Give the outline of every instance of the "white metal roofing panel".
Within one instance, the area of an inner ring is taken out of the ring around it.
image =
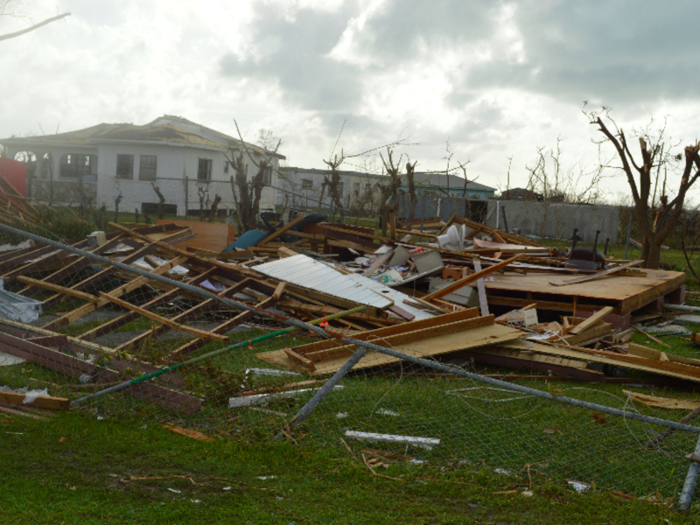
[[[404,300],[411,300],[411,297],[397,290],[390,288],[383,284],[358,274],[351,274],[346,277],[352,280],[387,297],[393,301],[395,305],[416,316],[414,320],[420,320],[436,316],[435,315],[422,309],[406,304]]]
[[[255,266],[254,270],[274,278],[318,291],[337,297],[350,300],[360,304],[366,305],[381,309],[385,309],[392,306],[392,301],[376,293],[366,286],[322,263],[304,255],[298,255]]]

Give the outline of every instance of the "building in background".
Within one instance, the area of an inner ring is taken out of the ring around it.
[[[291,206],[311,208],[330,208],[332,201],[327,188],[323,191],[323,184],[326,177],[330,177],[330,171],[326,169],[312,169],[293,167],[280,168],[279,182],[281,191],[278,195],[277,207]],[[489,199],[494,197],[496,189],[473,181],[466,181],[460,176],[421,172],[414,175],[414,186],[417,194],[457,197],[463,197],[473,199]],[[348,208],[364,203],[369,199],[378,199],[379,195],[376,186],[388,183],[388,175],[382,175],[343,170],[339,172],[341,182],[340,191],[344,207]],[[399,189],[407,194],[409,187],[405,174],[400,176],[401,184]]]
[[[166,115],[144,125],[122,124],[101,124],[77,131],[42,136],[2,139],[0,143],[6,146],[9,158],[25,161],[27,165],[28,193],[32,198],[67,204],[78,204],[86,202],[112,210],[118,204],[121,211],[153,213],[161,200],[155,188],[164,196],[165,213],[179,216],[209,208],[217,195],[222,199],[219,209],[233,208],[235,201],[231,181],[234,171],[227,160],[232,151],[243,153],[248,180],[258,172],[255,164],[266,158],[271,158],[265,177],[260,209],[274,209],[277,198],[277,169],[282,156],[180,117]]]

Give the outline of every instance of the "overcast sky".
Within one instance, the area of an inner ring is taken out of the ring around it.
[[[163,114],[177,115],[233,135],[236,118],[247,141],[256,142],[259,128],[270,129],[283,140],[282,151],[291,166],[323,168],[345,121],[337,149],[351,155],[401,139],[407,144],[396,149],[418,163],[418,170],[445,169],[446,141],[454,151],[453,161],[469,162],[468,176],[493,187],[505,188],[508,165],[512,156],[511,187],[526,185],[526,165],[535,165],[537,147],[552,148],[561,136],[563,166],[596,164],[595,129],[580,111],[584,99],[591,107],[610,106],[618,123],[631,132],[654,120],[653,130],[668,116],[668,133],[684,146],[697,139],[700,102],[697,30],[699,1],[662,2],[609,0],[564,1],[546,0],[503,2],[476,0],[231,0],[227,1],[141,0],[23,0],[16,9],[24,18],[0,17],[0,35],[67,11],[73,15],[26,35],[0,43],[0,137],[76,130],[103,122],[146,123]],[[612,199],[627,189],[623,178],[607,179],[602,187]],[[372,158],[348,159],[346,168],[372,163]]]

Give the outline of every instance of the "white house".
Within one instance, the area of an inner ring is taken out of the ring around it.
[[[277,197],[277,180],[278,162],[285,157],[180,117],[166,115],[144,125],[122,124],[101,124],[81,130],[59,134],[0,140],[7,148],[9,157],[28,162],[28,191],[33,198],[66,203],[79,203],[88,200],[94,205],[113,210],[118,205],[120,210],[152,214],[160,201],[156,189],[165,197],[166,213],[181,216],[208,208],[217,195],[222,198],[218,209],[232,209],[236,206],[230,178],[236,174],[227,160],[233,152],[243,154],[248,180],[258,172],[255,164],[266,158],[271,159],[266,174],[260,209],[274,209]]]

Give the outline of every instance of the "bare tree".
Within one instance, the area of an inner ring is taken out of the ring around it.
[[[379,207],[380,222],[382,235],[386,237],[387,225],[388,227],[390,213],[393,211],[398,198],[398,190],[401,184],[400,177],[400,166],[401,158],[395,163],[393,159],[393,150],[387,146],[387,159],[380,152],[380,156],[390,181],[386,184],[378,184],[381,193]]]
[[[336,153],[333,157],[323,161],[330,169],[330,178],[326,175],[322,184],[321,200],[326,189],[327,189],[334,206],[338,209],[340,216],[340,222],[344,224],[345,214],[345,208],[343,204],[342,197],[340,190],[341,183],[339,170],[338,169],[345,159],[345,158],[341,149],[341,154],[339,157]]]
[[[407,223],[409,226],[409,230],[413,222],[418,202],[418,198],[415,190],[414,171],[418,161],[414,161],[414,163],[407,162],[406,167],[406,177],[408,185],[408,190],[410,201],[410,206],[407,218]]]
[[[0,34],[0,41],[15,38],[26,34],[55,21],[62,19],[71,15],[72,14],[68,12],[50,18],[26,28],[12,33]],[[0,16],[18,16],[16,9],[21,2],[17,0],[0,0]]]
[[[273,160],[283,142],[279,138],[273,150],[265,149],[265,153],[258,155],[261,160],[256,161],[243,138],[236,121],[234,120],[241,144],[233,145],[227,159],[236,172],[235,178],[231,176],[231,181],[234,198],[238,212],[238,220],[241,233],[255,228],[257,223],[261,197],[266,178],[273,170]],[[243,161],[243,153],[239,147],[243,150],[258,171],[248,183],[246,176],[246,167]],[[261,130],[261,137],[264,135]]]
[[[604,107],[601,111],[585,113],[590,120],[614,147],[621,166],[617,166],[625,175],[631,190],[634,203],[636,221],[643,235],[642,257],[647,268],[658,268],[660,262],[661,244],[679,222],[687,192],[698,179],[700,175],[700,158],[698,154],[700,142],[694,145],[687,146],[682,154],[672,155],[669,147],[665,142],[665,124],[653,138],[646,131],[638,134],[641,158],[639,165],[634,159],[624,132],[609,115],[609,108]],[[669,168],[673,173],[675,166],[679,166],[680,178],[675,198],[668,195],[667,178]],[[662,167],[664,175],[662,187],[658,188]]]
[[[164,213],[163,208],[166,200],[159,186],[158,186],[153,182],[151,182],[152,187],[157,196],[159,200],[157,207],[157,215],[159,220],[163,220]],[[121,192],[120,195],[121,198]]]
[[[549,149],[542,147],[537,147],[537,161],[534,166],[525,165],[526,170],[529,174],[526,189],[544,201],[557,201],[580,204],[588,204],[596,202],[600,197],[600,185],[602,181],[604,170],[602,164],[590,170],[584,169],[580,164],[572,166],[565,170],[562,166],[562,138],[557,136],[556,147]]]

